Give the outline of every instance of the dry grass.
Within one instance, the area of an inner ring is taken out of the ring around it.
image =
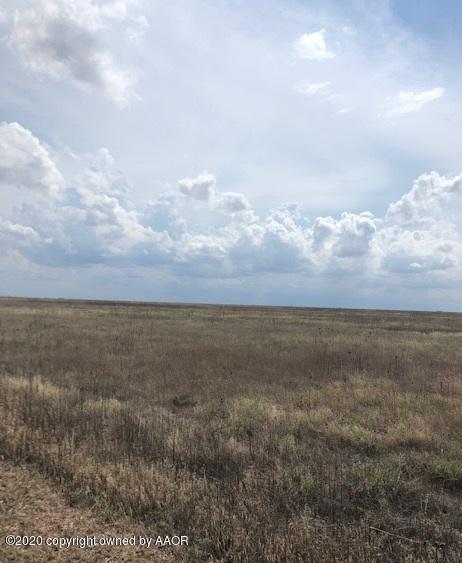
[[[0,460],[0,560],[4,563],[36,563],[40,562],[55,563],[130,563],[134,561],[138,563],[176,563],[176,556],[173,548],[169,554],[166,547],[148,548],[141,546],[95,546],[85,549],[78,547],[61,548],[46,545],[10,546],[4,545],[3,539],[9,534],[47,538],[53,537],[70,538],[92,536],[113,538],[146,536],[146,531],[142,525],[123,520],[109,524],[100,518],[90,510],[79,507],[70,507],[59,491],[52,487],[53,481],[47,481],[30,465],[14,463]]]
[[[156,305],[50,301],[0,300],[0,453],[10,459],[31,462],[65,490],[71,503],[91,506],[108,519],[125,517],[167,533],[189,534],[193,545],[180,553],[185,562],[333,562],[462,561],[462,315],[391,312]]]

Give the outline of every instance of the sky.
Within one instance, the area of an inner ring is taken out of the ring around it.
[[[450,0],[252,0],[0,0],[0,295],[339,307],[357,307],[462,311],[462,35],[462,3]]]

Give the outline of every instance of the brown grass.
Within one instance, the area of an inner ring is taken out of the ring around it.
[[[40,540],[35,539],[35,545],[19,546],[9,546],[4,544],[4,538],[9,534],[39,538],[83,538],[91,536],[111,538],[138,537],[147,535],[143,525],[122,519],[109,525],[87,508],[69,506],[62,494],[53,487],[53,481],[46,480],[29,464],[17,464],[0,459],[0,560],[4,563],[36,563],[40,562],[55,563],[126,563],[135,561],[141,563],[177,563],[175,548],[169,550],[165,547],[148,548],[138,545],[130,546],[116,545],[110,547],[97,545],[84,549],[78,546],[61,548],[45,545],[37,545]]]
[[[91,506],[109,520],[124,517],[160,531],[190,535],[192,545],[178,556],[189,562],[338,562],[462,561],[462,314],[191,306],[49,301],[0,300],[0,453],[10,459],[31,462],[65,490],[71,503]]]

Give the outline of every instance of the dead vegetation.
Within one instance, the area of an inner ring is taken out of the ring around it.
[[[123,519],[109,524],[94,514],[91,510],[80,507],[70,507],[51,481],[47,481],[30,465],[14,463],[0,460],[0,560],[4,563],[35,563],[39,562],[56,563],[127,563],[131,562],[148,563],[154,560],[158,563],[176,563],[175,553],[168,553],[167,548],[148,549],[142,546],[94,546],[84,549],[77,547],[62,547],[42,545],[14,546],[5,545],[4,539],[8,534],[48,538],[80,538],[88,536],[118,538],[133,535],[137,537],[146,535],[146,530],[140,525]]]
[[[190,535],[192,545],[179,555],[187,562],[338,562],[462,561],[462,315],[393,312],[188,306],[47,301],[0,300],[0,453],[9,459],[31,462],[65,490],[71,504],[92,507],[109,520],[123,516],[157,531]]]

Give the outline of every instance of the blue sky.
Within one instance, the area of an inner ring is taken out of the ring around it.
[[[430,309],[462,310],[461,142],[462,106],[460,61],[462,8],[457,2],[360,0],[333,2],[202,0],[155,2],[129,0],[0,0],[0,293],[24,295]]]

